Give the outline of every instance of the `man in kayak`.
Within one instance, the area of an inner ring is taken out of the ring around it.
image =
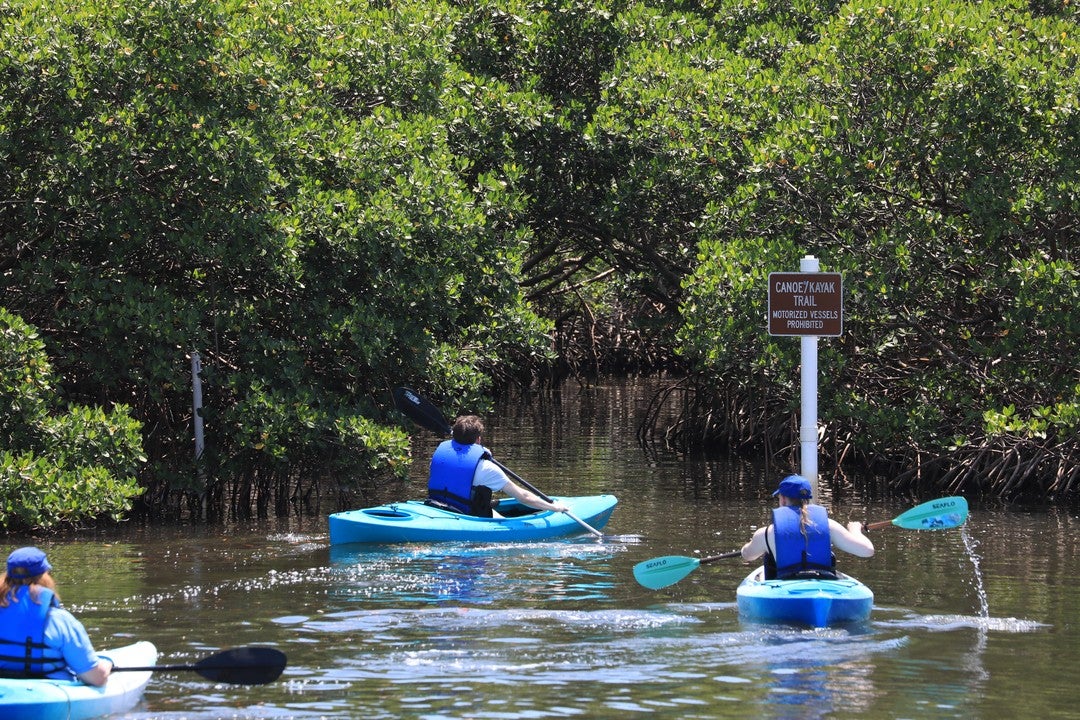
[[[809,480],[799,475],[789,475],[783,479],[773,495],[778,497],[779,506],[772,510],[772,523],[757,529],[751,539],[741,550],[742,559],[753,562],[764,555],[765,579],[804,577],[835,578],[835,558],[832,552],[833,547],[859,557],[872,557],[875,551],[873,544],[862,532],[862,524],[856,521],[849,522],[846,528],[828,517],[825,507],[811,503],[812,488]]]
[[[478,517],[493,517],[492,493],[501,491],[535,509],[566,513],[570,508],[562,502],[547,502],[534,493],[517,485],[491,459],[491,454],[480,443],[484,427],[481,419],[473,414],[457,417],[451,428],[451,439],[440,444],[434,453],[431,461],[428,488],[429,502]]]
[[[23,547],[12,552],[7,559],[6,571],[0,578],[0,675],[11,677],[43,677],[69,680],[75,677],[88,685],[103,686],[112,670],[112,662],[96,655],[83,624],[60,606],[55,582],[50,573],[51,567],[44,552],[35,547]]]

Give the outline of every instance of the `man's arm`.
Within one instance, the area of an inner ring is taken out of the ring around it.
[[[558,512],[567,512],[570,508],[563,503],[559,502],[554,503],[545,501],[534,493],[526,489],[522,488],[512,481],[508,479],[501,490],[524,504],[537,509]]]

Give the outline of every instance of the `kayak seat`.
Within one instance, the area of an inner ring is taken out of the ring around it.
[[[501,499],[492,499],[491,504],[492,509],[498,507],[501,519],[520,517],[535,514],[541,511],[517,502],[511,502],[501,503]],[[464,515],[468,514],[453,506],[436,499],[428,497],[423,504],[446,511]]]
[[[428,497],[424,502],[425,505],[442,510],[459,514],[466,514],[456,507],[436,499]]]
[[[764,568],[764,580],[804,580],[808,579],[831,580],[839,579],[835,569],[835,554],[832,555],[832,568],[816,567],[803,569],[785,574],[781,577],[778,572],[775,561],[771,553],[766,553],[763,564]]]
[[[805,570],[780,578],[782,580],[835,580],[839,578],[836,572],[829,570],[823,570],[813,569],[811,570]]]
[[[509,502],[499,509],[500,514],[505,518],[513,518],[526,516],[536,514],[542,511],[536,509],[517,502]]]
[[[428,497],[424,502],[425,505],[443,510],[460,514],[469,514],[454,506],[432,497]],[[500,504],[500,499],[492,498],[489,503],[489,511],[495,509]],[[479,517],[490,517],[490,515],[476,515]]]

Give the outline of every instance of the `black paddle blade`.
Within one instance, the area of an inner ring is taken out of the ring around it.
[[[200,676],[216,682],[244,685],[257,685],[271,683],[280,676],[287,664],[286,655],[279,650],[269,647],[248,646],[218,652],[196,663],[193,668]]]
[[[393,396],[395,407],[419,425],[435,433],[448,436],[451,432],[450,425],[440,410],[411,389],[403,387],[393,389]]]

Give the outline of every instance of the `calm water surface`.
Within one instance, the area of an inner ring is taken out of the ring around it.
[[[537,544],[368,546],[328,546],[325,512],[320,516],[224,527],[140,528],[37,543],[49,551],[66,605],[84,620],[99,649],[147,638],[158,646],[163,664],[192,663],[221,648],[267,643],[286,651],[290,665],[278,683],[259,687],[215,685],[190,672],[158,673],[130,718],[751,718],[1077,718],[1075,667],[1080,666],[1080,602],[1071,587],[1080,570],[1073,546],[1080,524],[1075,511],[989,508],[971,499],[972,516],[963,530],[918,532],[889,528],[872,534],[878,551],[874,559],[841,558],[844,569],[870,585],[876,597],[872,620],[864,626],[814,631],[744,624],[734,608],[734,588],[749,569],[736,560],[705,565],[671,588],[650,592],[632,579],[633,564],[657,555],[724,552],[738,547],[765,518],[779,469],[741,462],[696,462],[651,458],[635,445],[636,417],[648,390],[621,385],[563,392],[562,403],[502,408],[490,421],[485,441],[499,459],[550,495],[614,493],[621,499],[601,543],[587,536]],[[888,520],[927,498],[881,499],[870,482],[822,480],[822,498],[837,519]],[[409,484],[384,489],[385,500],[422,496],[427,455],[439,439],[423,433],[414,442],[418,461]]]

